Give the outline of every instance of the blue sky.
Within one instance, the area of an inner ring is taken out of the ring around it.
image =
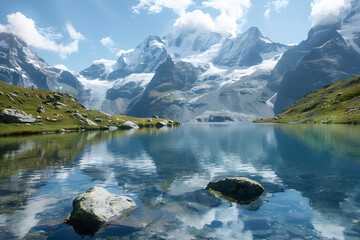
[[[0,0],[0,31],[4,29],[23,32],[21,27],[16,28],[10,24],[23,24],[26,29],[33,24],[35,30],[27,34],[41,34],[27,41],[38,54],[42,58],[51,65],[61,64],[67,66],[70,70],[79,71],[91,65],[94,60],[103,58],[113,60],[117,59],[116,55],[118,51],[134,48],[149,35],[157,35],[162,36],[173,31],[175,21],[187,25],[186,16],[192,20],[193,15],[186,15],[196,10],[199,18],[209,16],[214,22],[212,28],[240,33],[252,26],[256,26],[271,40],[287,44],[300,42],[306,38],[308,32],[312,25],[311,12],[312,8],[311,3],[318,0],[221,0],[87,0]],[[225,17],[221,23],[217,19],[220,15]],[[13,23],[9,24],[9,15],[11,15],[10,19]],[[238,4],[234,8],[230,4]],[[231,28],[231,24],[237,24]]]

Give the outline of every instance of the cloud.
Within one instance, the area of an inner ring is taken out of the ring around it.
[[[101,44],[110,50],[110,51],[115,52],[118,50],[114,47],[115,44],[113,40],[109,37],[104,37],[106,38],[103,38],[100,40]]]
[[[322,25],[333,24],[344,18],[347,12],[351,7],[350,1],[348,0],[314,0],[311,4],[311,8],[312,8],[311,12],[312,26]]]
[[[67,30],[71,38],[75,40],[84,40],[85,38],[81,33],[77,32],[73,26],[70,22],[67,22],[66,25]]]
[[[19,37],[29,45],[38,48],[56,52],[63,58],[64,58],[74,52],[78,52],[78,41],[85,38],[75,30],[71,23],[66,24],[67,29],[70,36],[73,40],[72,42],[66,45],[62,44],[57,44],[54,40],[63,36],[60,34],[54,33],[53,29],[49,28],[43,29],[38,30],[33,20],[28,18],[21,13],[17,12],[12,14],[7,15],[8,25],[0,25],[0,32],[6,32],[11,33]]]
[[[270,17],[271,12],[274,11],[278,13],[283,9],[286,8],[289,2],[288,0],[275,0],[268,2],[265,6],[266,11],[265,9],[264,15],[266,19],[269,19]]]
[[[119,50],[116,55],[118,57],[119,57],[124,54],[130,53],[134,51],[134,49],[130,49],[128,50]]]
[[[139,15],[141,9],[146,9],[151,13],[160,13],[165,8],[171,9],[180,16],[178,18],[174,24],[174,32],[189,31],[196,32],[196,31],[200,32],[209,31],[217,32],[223,34],[231,34],[235,35],[246,21],[245,17],[244,17],[248,9],[251,5],[251,0],[202,0],[200,5],[195,6],[196,9],[192,11],[186,11],[190,6],[194,4],[193,0],[139,0],[139,3],[135,6],[133,6],[133,11]],[[214,18],[203,10],[207,9],[211,8],[219,11],[220,13]]]
[[[146,9],[151,13],[160,13],[163,9],[164,8],[168,8],[173,10],[177,13],[179,14],[184,13],[187,8],[194,3],[193,2],[192,0],[139,0],[139,3],[135,6],[132,7],[134,13],[139,14],[141,9]]]
[[[246,22],[245,15],[247,11],[251,6],[251,0],[209,0],[202,2],[203,6],[213,8],[220,11],[220,15],[217,16],[214,21],[215,27],[214,31],[221,33],[230,33],[234,35],[238,32],[245,22]]]

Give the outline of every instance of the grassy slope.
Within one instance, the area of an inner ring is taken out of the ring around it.
[[[292,122],[299,123],[353,123],[360,124],[360,76],[342,81],[340,81],[309,93],[301,99],[288,108],[282,111],[277,118],[270,118],[262,120],[255,120],[254,123],[266,123],[270,122],[277,123],[288,123]]]
[[[159,121],[165,120],[163,119],[152,119],[152,122],[147,122],[148,118],[136,118],[123,115],[115,115],[109,116],[98,111],[94,110],[87,110],[74,98],[67,96],[61,96],[60,102],[67,105],[58,110],[53,104],[49,105],[43,103],[47,101],[45,96],[52,95],[56,92],[38,89],[31,89],[14,86],[0,81],[0,91],[4,94],[0,94],[0,112],[6,108],[12,107],[24,111],[28,114],[32,114],[33,118],[39,115],[42,117],[42,121],[33,123],[29,125],[21,124],[8,124],[0,123],[0,136],[19,134],[27,134],[54,131],[59,131],[62,129],[78,129],[82,127],[89,129],[98,129],[108,125],[115,126],[120,126],[125,122],[130,120],[142,127],[150,127],[154,125]],[[94,118],[100,118],[104,121],[95,126],[87,126],[77,118],[71,117],[73,113],[66,113],[66,110],[70,110],[73,112],[76,110],[81,114],[88,114],[87,118],[94,122]],[[45,113],[36,113],[37,107],[41,105],[45,108]],[[6,95],[10,93],[15,94],[16,95],[11,95],[15,102],[14,102]],[[47,118],[52,119],[57,119],[57,122],[48,121]],[[178,122],[174,122],[177,126]]]

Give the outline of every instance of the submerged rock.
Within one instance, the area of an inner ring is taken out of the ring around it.
[[[250,179],[243,177],[234,177],[232,178],[228,178],[214,182],[211,182],[207,185],[206,190],[213,194],[224,198],[232,202],[243,204],[248,204],[255,200],[264,192],[264,188],[258,183]]]
[[[35,122],[36,119],[31,117],[31,115],[29,115],[23,111],[19,110],[15,108],[5,108],[0,114],[0,118],[2,122],[7,123],[31,123]]]
[[[79,234],[83,236],[87,235],[94,236],[105,230],[108,226],[110,224],[114,221],[120,220],[128,216],[136,207],[135,202],[130,198],[124,196],[120,196],[110,193],[106,189],[99,187],[93,187],[73,200],[73,210],[65,220],[64,222],[74,227],[74,230]]]
[[[138,125],[131,121],[128,121],[126,122],[122,125],[119,127],[122,129],[138,129],[139,127]]]

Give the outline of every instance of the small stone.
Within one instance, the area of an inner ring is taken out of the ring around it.
[[[152,118],[154,118],[158,119],[159,117],[156,115],[152,116]]]
[[[97,122],[103,122],[103,120],[99,118],[95,118],[94,121]]]
[[[40,113],[44,113],[45,111],[44,107],[41,105],[37,107],[37,112]]]

